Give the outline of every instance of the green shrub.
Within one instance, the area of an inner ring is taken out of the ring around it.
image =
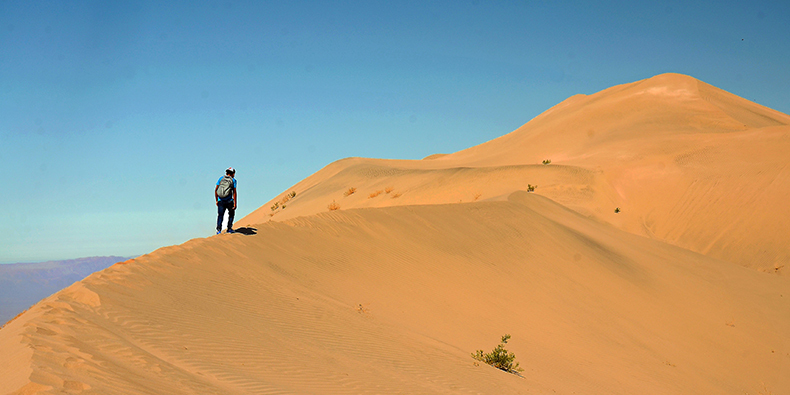
[[[504,346],[511,337],[508,333],[501,338],[501,343],[489,353],[484,353],[483,350],[478,350],[474,353],[471,354],[473,358],[497,368],[510,373],[517,374],[523,370],[515,360],[515,354],[506,350]]]
[[[551,163],[551,160],[549,159],[545,159],[547,160],[543,160],[542,163],[545,165],[547,165]]]

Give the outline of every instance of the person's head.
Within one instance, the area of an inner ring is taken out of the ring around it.
[[[230,166],[227,170],[226,168],[226,175],[235,176],[235,169],[231,167]]]

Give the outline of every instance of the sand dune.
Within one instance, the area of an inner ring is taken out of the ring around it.
[[[4,264],[0,265],[0,323],[5,323],[38,301],[85,277],[94,272],[108,267],[117,262],[129,259],[124,257],[108,256],[106,257],[89,257],[69,260],[28,263]]]
[[[255,227],[253,235],[219,235],[165,248],[96,273],[39,303],[0,330],[0,394],[52,393],[141,394],[382,394],[386,393],[565,394],[776,394],[790,393],[790,279],[774,267],[787,257],[787,209],[782,207],[789,188],[786,158],[780,155],[788,139],[788,117],[682,75],[664,75],[585,96],[574,96],[504,137],[460,152],[413,161],[350,158],[330,164],[237,223]],[[525,370],[521,377],[477,363],[469,355],[477,349],[491,350],[505,333],[513,336],[507,345]]]
[[[2,335],[16,333],[19,365],[30,365],[34,385],[54,393],[66,388],[103,393],[549,393],[754,393],[763,382],[776,390],[790,387],[790,349],[786,340],[790,329],[790,285],[785,278],[763,274],[623,232],[594,222],[535,194],[517,193],[506,201],[341,211],[260,226],[256,236],[225,236],[191,241],[181,246],[168,248],[98,273],[48,299],[4,329]],[[469,354],[479,348],[491,349],[505,332],[514,336],[510,344],[525,370],[523,378],[474,363]]]
[[[335,162],[287,190],[298,195],[285,209],[270,210],[273,204],[285,196],[279,196],[239,223],[258,223],[271,219],[280,220],[323,212],[333,200],[341,209],[416,204],[454,203],[493,198],[538,185],[535,191],[580,213],[629,232],[668,242],[712,257],[767,272],[781,273],[790,263],[790,208],[790,171],[787,153],[790,149],[790,117],[684,75],[664,74],[639,82],[617,86],[589,96],[579,95],[567,99],[508,135],[456,153],[418,161],[401,161],[352,158]],[[369,196],[390,186],[401,196],[394,200],[384,193],[372,199]],[[359,192],[347,198],[343,193],[352,186]],[[552,164],[541,165],[547,158]]]

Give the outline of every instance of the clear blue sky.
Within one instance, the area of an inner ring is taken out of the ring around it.
[[[411,159],[460,150],[508,133],[565,98],[669,72],[684,73],[779,111],[790,112],[790,1],[643,2],[481,1],[169,1],[0,1],[0,162],[5,182],[0,199],[0,262],[37,261],[99,255],[134,256],[193,238],[212,235],[216,216],[212,187],[228,165],[238,169],[240,218],[334,160],[352,156]]]

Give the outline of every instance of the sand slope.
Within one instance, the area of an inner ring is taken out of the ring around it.
[[[348,158],[328,165],[240,221],[257,229],[255,234],[219,235],[168,247],[97,273],[45,299],[0,330],[0,394],[295,394],[417,394],[452,393],[497,394],[790,394],[790,280],[781,267],[788,259],[788,159],[788,117],[685,76],[671,74],[568,99],[512,133],[464,151],[413,161]],[[508,346],[525,370],[522,378],[475,362],[469,355],[477,349],[491,350],[505,333],[513,336]],[[539,185],[533,194],[525,192],[529,185]]]
[[[28,263],[4,264],[0,265],[0,323],[5,323],[35,303],[96,271],[104,269],[117,262],[125,260],[129,257],[108,256],[106,257],[89,257],[69,260]]]
[[[32,370],[27,388],[40,388],[42,393],[204,393],[577,393],[620,394],[755,393],[764,384],[776,394],[790,389],[790,282],[784,277],[763,274],[623,232],[587,219],[535,194],[516,193],[504,201],[340,211],[278,223],[262,224],[254,236],[230,235],[190,241],[105,270],[49,298],[0,331],[4,353],[11,351],[12,375],[3,377],[0,393],[16,390]],[[479,348],[490,350],[506,332],[513,336],[509,345],[525,369],[524,378],[475,364],[469,354]]]
[[[709,256],[759,270],[781,274],[790,263],[790,208],[786,203],[790,198],[790,117],[684,75],[664,74],[643,81],[617,86],[589,96],[577,95],[560,103],[513,132],[492,141],[455,153],[418,161],[400,161],[353,158],[337,161],[289,189],[298,195],[284,208],[270,209],[286,195],[279,196],[239,223],[259,223],[270,219],[279,220],[323,212],[333,201],[343,208],[463,202],[493,198],[538,185],[537,192],[576,211],[629,232],[665,241]],[[343,196],[350,186],[358,190],[353,196]],[[392,194],[370,195],[393,187]],[[541,164],[550,158],[550,166]]]

